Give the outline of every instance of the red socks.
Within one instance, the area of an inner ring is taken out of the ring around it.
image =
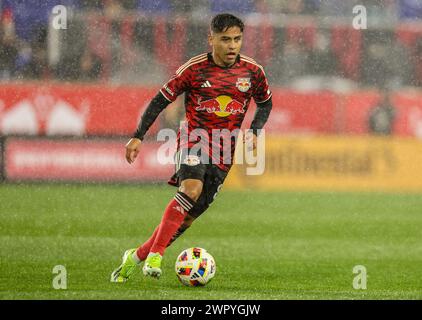
[[[168,243],[171,239],[173,235],[178,229],[183,222],[186,214],[186,212],[174,198],[169,204],[166,209],[162,219],[158,233],[152,246],[149,252],[158,252],[163,255]]]
[[[186,215],[193,206],[196,203],[185,194],[179,191],[168,205],[165,211],[160,224],[155,230],[153,234],[137,251],[137,255],[140,260],[145,260],[149,252],[159,253],[163,255],[165,250],[173,236],[177,231],[183,222]]]
[[[137,249],[136,253],[138,257],[141,261],[144,261],[146,258],[153,244],[159,229],[160,225],[158,225],[149,239]]]

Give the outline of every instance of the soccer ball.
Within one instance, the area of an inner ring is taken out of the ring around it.
[[[203,248],[193,247],[195,248],[188,248],[181,252],[177,259],[175,264],[175,268],[176,274],[181,283],[187,286],[203,286],[207,284],[215,275],[216,270],[216,266],[214,258]]]

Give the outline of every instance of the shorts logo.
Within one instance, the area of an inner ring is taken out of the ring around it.
[[[238,78],[236,84],[237,89],[242,92],[246,92],[250,89],[251,85],[250,78]]]
[[[199,164],[200,164],[200,158],[198,156],[194,155],[189,155],[184,159],[183,163],[186,165],[191,166],[195,166]]]

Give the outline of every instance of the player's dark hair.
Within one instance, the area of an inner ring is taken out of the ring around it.
[[[211,31],[218,33],[224,32],[228,29],[232,27],[239,27],[242,33],[244,28],[244,24],[241,19],[231,14],[225,13],[224,13],[216,15],[212,20],[211,23]]]

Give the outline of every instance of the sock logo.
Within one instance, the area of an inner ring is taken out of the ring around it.
[[[174,206],[173,208],[178,211],[184,215],[184,209],[180,206]]]

